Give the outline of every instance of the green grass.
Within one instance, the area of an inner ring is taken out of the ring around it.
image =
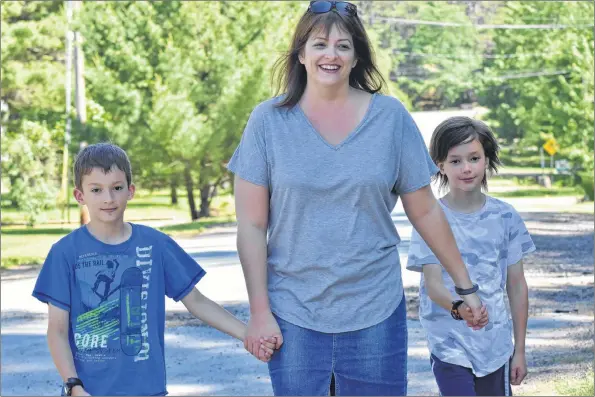
[[[44,258],[40,257],[2,257],[0,260],[0,268],[5,269],[9,269],[14,268],[25,265],[29,265],[38,266],[43,264]]]
[[[17,226],[11,227],[2,228],[2,232],[1,232],[3,236],[11,236],[13,235],[17,236],[38,235],[57,235],[62,236],[72,231],[72,228],[52,228],[26,227]]]
[[[546,167],[543,169],[540,167],[529,167],[507,166],[503,166],[498,170],[498,174],[504,175],[507,174],[516,174],[520,175],[531,174],[543,174],[541,173],[550,174],[555,174],[556,172],[555,168]]]
[[[144,219],[161,219],[165,220],[178,219],[182,220],[190,218],[189,210],[186,203],[181,203],[175,206],[164,204],[157,202],[152,205],[151,200],[139,200],[133,199],[128,205],[126,212],[126,218],[132,221]],[[80,210],[78,205],[71,204],[69,210],[70,218],[67,211],[63,217],[60,208],[51,209],[43,211],[40,218],[42,224],[46,223],[53,224],[68,224],[67,220],[70,219],[70,223],[77,223],[79,218]],[[1,219],[3,224],[24,224],[26,221],[26,214],[19,210],[5,207],[2,211]]]
[[[517,395],[526,396],[594,396],[594,371],[591,369],[581,373],[571,374],[559,374],[551,375],[545,380],[538,382],[531,386],[522,388],[524,389]]]
[[[222,216],[220,217],[213,217],[202,220],[160,227],[158,229],[170,235],[175,236],[184,236],[191,235],[199,233],[203,231],[209,227],[230,223],[235,221],[235,216]]]
[[[42,264],[52,245],[65,235],[71,232],[73,228],[56,227],[30,228],[19,226],[8,226],[1,228],[1,237],[0,241],[1,259],[0,264],[2,268],[10,268],[22,265],[35,265]],[[236,221],[234,216],[227,215],[216,217],[202,218],[198,221],[192,222],[185,222],[177,224],[159,227],[156,228],[166,233],[175,237],[196,235],[202,232],[209,227]]]
[[[36,234],[30,232],[19,234],[12,229],[2,228],[1,231],[0,247],[1,253],[1,267],[6,268],[18,266],[24,264],[41,264],[49,251],[52,245],[70,230],[59,229],[61,233],[45,233],[43,232]]]
[[[27,227],[23,225],[11,225],[10,222],[25,223],[25,213],[11,208],[2,207],[2,226],[0,230],[1,236],[0,242],[1,258],[0,264],[2,268],[9,268],[21,265],[36,264],[41,264],[49,251],[52,245],[62,237],[78,227],[79,211],[78,204],[71,202],[70,211],[71,223],[61,223],[61,211],[57,209],[47,210],[44,214],[46,222],[34,227]],[[198,234],[210,226],[225,223],[233,222],[235,218],[233,199],[231,195],[218,196],[213,199],[211,207],[211,217],[202,218],[198,221],[192,222],[186,197],[180,193],[178,205],[171,205],[169,194],[165,192],[153,192],[139,191],[129,203],[125,215],[125,221],[137,222],[161,220],[162,224],[176,224],[156,227],[166,233],[174,236]]]
[[[535,167],[539,168],[541,165],[541,156],[538,148],[529,149],[524,147],[517,147],[503,146],[499,152],[499,157],[502,163],[508,166],[517,167]],[[550,161],[550,156],[544,152],[544,157],[545,165],[549,167]],[[559,153],[555,156],[554,160],[562,160]]]
[[[510,191],[489,193],[493,196],[502,198],[511,197],[545,197],[568,196],[582,196],[582,189],[575,187],[553,187],[549,189],[539,186],[519,186],[518,189]]]
[[[565,396],[594,396],[594,374],[593,370],[589,370],[584,376],[575,379],[569,380],[564,380],[556,381],[555,386],[556,390],[560,395]]]
[[[149,220],[164,220],[184,222],[190,222],[190,213],[187,199],[185,194],[178,194],[178,205],[171,205],[169,193],[161,191],[151,192],[139,190],[128,204],[126,212],[126,219],[130,221]],[[72,199],[69,207],[63,216],[60,208],[49,209],[42,212],[40,225],[48,224],[53,225],[57,224],[75,227],[78,223],[80,211],[79,205]],[[230,194],[214,197],[211,207],[214,217],[233,213],[233,198]],[[26,224],[26,214],[22,211],[2,205],[1,219],[2,225],[21,224]],[[70,213],[70,223],[66,222]],[[194,200],[199,200],[197,193]]]

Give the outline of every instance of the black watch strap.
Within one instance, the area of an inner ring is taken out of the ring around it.
[[[452,301],[451,316],[456,320],[463,320],[463,319],[459,312],[459,307],[464,301],[462,300]]]
[[[465,289],[460,288],[456,286],[455,287],[455,292],[460,296],[469,295],[474,293],[478,291],[479,289],[478,285],[477,284],[473,284],[473,285],[471,288]]]
[[[72,392],[72,389],[76,386],[80,386],[84,388],[83,382],[78,378],[68,378],[65,383],[64,385],[65,391],[66,396],[70,396]]]

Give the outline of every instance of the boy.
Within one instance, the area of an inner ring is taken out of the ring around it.
[[[467,293],[456,288],[436,257],[417,232],[412,232],[407,269],[423,272],[420,283],[420,322],[427,333],[432,370],[442,396],[505,396],[513,394],[510,385],[520,385],[526,374],[525,343],[528,312],[528,292],[522,259],[536,248],[521,217],[511,205],[485,194],[489,173],[495,173],[500,162],[498,155],[498,144],[491,130],[483,122],[465,117],[452,117],[440,124],[433,134],[430,145],[430,155],[440,170],[435,176],[448,191],[439,201],[452,229],[456,242],[473,281],[481,287],[478,293],[490,313],[490,322],[480,330],[472,326],[470,308],[455,296]],[[511,312],[506,307],[505,297],[509,300]]]
[[[91,222],[66,236],[52,246],[37,280],[32,296],[49,305],[48,344],[54,362],[65,383],[63,393],[69,395],[161,395],[167,394],[164,355],[165,295],[177,301],[181,300],[189,312],[206,323],[240,340],[244,339],[245,325],[224,309],[200,293],[194,286],[205,274],[204,270],[168,236],[149,227],[123,222],[127,202],[134,197],[135,187],[132,183],[130,162],[125,152],[115,145],[103,143],[89,146],[82,150],[76,159],[74,167],[75,186],[74,195],[79,203],[88,206]],[[259,355],[267,362],[272,352],[270,343],[265,342]]]

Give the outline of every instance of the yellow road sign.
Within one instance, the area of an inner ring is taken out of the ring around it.
[[[543,149],[551,156],[555,155],[559,149],[559,146],[554,138],[550,138],[543,144]]]

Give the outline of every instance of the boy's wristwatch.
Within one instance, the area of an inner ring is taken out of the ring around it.
[[[453,319],[458,320],[463,320],[459,312],[459,307],[464,301],[462,300],[452,301],[452,307],[450,312]]]
[[[76,378],[68,378],[64,383],[63,387],[64,391],[64,395],[69,396],[73,395],[72,394],[72,389],[76,386],[80,386],[84,388],[83,382],[80,379]]]

